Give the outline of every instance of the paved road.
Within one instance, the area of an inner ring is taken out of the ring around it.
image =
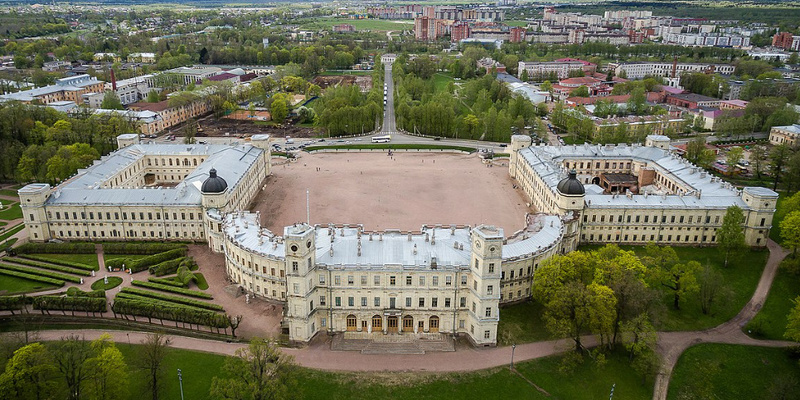
[[[384,107],[383,124],[380,132],[382,135],[391,134],[395,134],[397,130],[395,118],[394,101],[394,85],[392,75],[392,64],[387,64],[385,67],[385,76],[384,80],[385,84],[385,93],[386,104]]]

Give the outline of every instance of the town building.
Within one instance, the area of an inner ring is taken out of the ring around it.
[[[338,24],[333,26],[333,32],[340,33],[349,33],[354,32],[356,31],[355,27],[351,24]]]
[[[782,126],[776,126],[771,128],[769,139],[770,143],[774,145],[780,145],[785,144],[791,146],[795,146],[798,142],[798,137],[800,134],[800,124],[792,124],[794,125]]]
[[[529,80],[546,80],[548,76],[555,75],[557,79],[564,79],[568,78],[571,72],[578,72],[585,73],[586,63],[581,61],[576,60],[574,61],[563,61],[541,62],[530,62],[520,61],[518,65],[518,72],[520,79],[522,76],[522,71],[526,71]]]
[[[702,72],[707,73],[718,73],[724,75],[729,75],[734,73],[735,66],[728,64],[683,63],[657,62],[626,62],[624,63],[609,63],[607,67],[609,70],[613,69],[616,76],[624,77],[628,79],[641,79],[647,76],[662,77],[678,77],[684,73]]]
[[[46,104],[63,101],[70,101],[79,104],[83,104],[83,95],[89,93],[98,93],[103,91],[104,82],[88,75],[79,75],[70,77],[58,79],[54,85],[49,85],[44,87],[31,89],[3,95],[0,95],[0,101],[19,101],[25,103],[37,102],[42,104]]]

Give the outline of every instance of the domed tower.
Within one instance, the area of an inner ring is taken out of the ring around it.
[[[226,194],[228,186],[226,181],[221,177],[217,175],[217,170],[212,168],[209,172],[209,177],[201,184],[202,203],[206,236],[208,240],[209,247],[216,252],[222,252],[223,237],[222,232],[223,212],[227,204],[227,196]]]
[[[572,210],[582,210],[584,207],[584,201],[585,189],[582,183],[577,178],[577,174],[575,170],[570,170],[568,177],[564,178],[557,184],[558,198],[558,206],[562,211],[562,213]]]

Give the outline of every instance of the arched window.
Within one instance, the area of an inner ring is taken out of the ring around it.
[[[356,331],[357,325],[357,320],[356,316],[351,314],[346,317],[346,323],[347,331]]]
[[[373,331],[382,329],[382,316],[378,315],[374,315],[372,318],[372,327]]]
[[[431,316],[429,319],[429,331],[432,332],[438,332],[439,330],[439,317],[437,316]]]
[[[409,330],[413,330],[413,317],[409,315],[403,317],[403,322],[402,326],[404,331]]]

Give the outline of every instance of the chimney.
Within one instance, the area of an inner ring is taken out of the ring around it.
[[[110,70],[110,75],[112,83],[112,90],[116,92],[117,88],[115,74],[115,73],[112,67]]]
[[[671,77],[672,79],[676,78],[677,62],[677,56],[675,56],[674,59],[672,69]]]

